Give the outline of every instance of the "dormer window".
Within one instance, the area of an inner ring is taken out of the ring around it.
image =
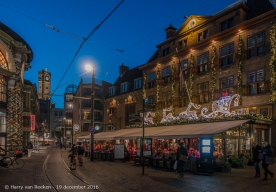
[[[230,18],[222,22],[221,23],[221,31],[227,30],[228,29],[234,26],[234,19],[232,18]]]
[[[142,82],[141,83],[141,78],[138,78],[134,80],[134,89],[138,89],[141,88]]]
[[[170,47],[166,47],[168,48],[163,49],[163,56],[169,55],[171,52]]]
[[[115,95],[115,87],[110,87],[109,90],[109,96],[111,96]]]
[[[126,83],[122,83],[121,86],[121,93],[127,92],[128,87],[127,84],[128,86],[127,81]]]

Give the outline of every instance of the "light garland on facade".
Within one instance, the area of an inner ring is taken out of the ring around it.
[[[144,72],[143,79],[143,99],[147,98],[146,97],[146,88],[147,76],[146,72]]]
[[[175,98],[175,77],[176,73],[175,64],[172,64],[172,83],[171,87],[172,95],[172,104],[174,102]]]
[[[238,45],[237,56],[238,54],[238,77],[237,88],[237,92],[239,95],[243,95],[241,94],[242,82],[242,53],[243,41],[241,35],[242,34],[239,34]],[[239,105],[242,105],[242,99],[240,96]]]
[[[156,95],[156,101],[159,102],[160,100],[160,87],[158,82],[157,85],[156,92],[157,90]],[[158,66],[157,69],[156,76],[159,81],[160,78],[160,70]]]
[[[216,87],[216,70],[215,65],[214,61],[215,63],[216,53],[216,48],[213,44],[212,46],[211,61],[211,98],[213,102],[214,96],[214,91]]]
[[[193,95],[193,77],[194,77],[193,73],[194,61],[195,63],[194,59],[194,55],[192,53],[190,56],[190,65],[189,63],[190,71],[189,77],[190,89],[189,88],[190,99]]]
[[[269,74],[270,72],[270,81],[271,85],[270,90],[270,101],[271,103],[275,103],[276,101],[275,82],[275,70],[274,66],[275,62],[276,44],[276,26],[274,22],[270,30],[270,44],[271,42],[270,58],[269,65],[270,69]]]

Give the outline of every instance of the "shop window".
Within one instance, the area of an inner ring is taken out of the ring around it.
[[[268,115],[268,108],[260,108],[260,114],[264,115]]]
[[[257,114],[257,110],[255,109],[251,109],[250,111],[249,109],[249,114]]]
[[[168,66],[162,69],[162,79],[164,84],[171,82],[170,81],[171,70],[170,66]]]
[[[148,74],[147,83],[147,88],[151,88],[155,86],[156,80],[156,73],[155,72],[151,72]]]
[[[225,66],[233,64],[234,47],[234,43],[230,43],[230,44],[224,46],[220,48],[220,66]]]
[[[0,132],[4,133],[5,131],[6,133],[6,126],[7,128],[6,123],[6,109],[0,108]],[[1,143],[1,137],[0,139],[0,145]]]
[[[221,31],[227,30],[228,29],[234,26],[234,19],[232,18],[230,18],[222,22],[221,23]]]
[[[263,56],[265,53],[264,46],[265,48],[264,42],[265,44],[264,33],[265,32],[261,32],[257,34],[252,36],[248,37],[247,41],[248,51],[248,58],[253,58],[259,56]]]
[[[252,71],[248,73],[249,92],[249,95],[261,94],[265,93],[264,74],[264,69],[259,69],[261,70]]]
[[[197,57],[197,63],[198,71],[199,73],[203,73],[208,71],[208,64],[209,58],[209,54],[210,53],[206,52],[202,54]]]

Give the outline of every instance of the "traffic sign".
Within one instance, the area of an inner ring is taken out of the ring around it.
[[[89,126],[89,132],[92,134],[94,134],[96,130],[95,127],[91,126],[90,128]]]

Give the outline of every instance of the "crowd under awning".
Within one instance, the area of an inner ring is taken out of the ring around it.
[[[227,130],[239,126],[251,120],[247,119],[245,120],[236,120],[216,122],[197,123],[180,125],[161,126],[155,127],[144,127],[144,137],[147,138],[161,139],[180,138],[194,138],[211,137],[216,134],[223,132]],[[129,128],[127,129],[122,129],[117,131],[103,132],[98,133],[94,134],[94,140],[113,140],[128,139],[132,139],[142,137],[143,133],[143,128]],[[89,139],[91,135],[86,136],[82,136],[77,139]]]

